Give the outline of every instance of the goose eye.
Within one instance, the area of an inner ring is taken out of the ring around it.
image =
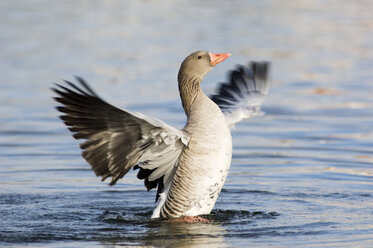
[[[203,57],[199,56],[196,58],[200,59]]]

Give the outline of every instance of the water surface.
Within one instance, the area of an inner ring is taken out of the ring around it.
[[[183,247],[290,247],[373,247],[373,83],[373,5],[368,1],[206,1],[202,4],[197,1],[55,1],[5,1],[0,2],[0,69],[2,77],[0,91],[0,246],[28,247],[105,247],[128,246]],[[154,192],[147,192],[132,172],[112,188],[101,182],[82,158],[77,144],[57,117],[50,89],[53,83],[79,75],[85,77],[101,96],[113,104],[159,118],[176,127],[182,127],[185,121],[177,91],[176,76],[180,63],[186,55],[197,50],[208,50],[214,52],[230,52],[234,55],[215,68],[203,82],[204,91],[212,94],[218,82],[224,81],[227,70],[252,59],[269,60],[272,64],[272,89],[263,107],[266,115],[240,122],[232,133],[234,150],[230,173],[212,214],[206,217],[214,222],[209,224],[173,224],[148,220],[154,207]]]

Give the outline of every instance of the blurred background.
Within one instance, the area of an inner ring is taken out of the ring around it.
[[[345,0],[255,1],[234,0],[230,1],[84,1],[2,0],[0,7],[0,245],[22,246],[26,243],[37,246],[63,246],[68,241],[71,246],[153,245],[158,246],[186,245],[190,246],[217,245],[232,247],[261,246],[370,246],[373,241],[373,84],[373,2],[368,0],[349,1]],[[154,205],[154,193],[147,193],[133,174],[125,177],[116,187],[110,188],[96,177],[82,158],[77,144],[59,119],[50,87],[65,80],[74,80],[74,75],[83,76],[102,97],[112,104],[158,118],[181,129],[186,119],[180,103],[176,78],[180,64],[187,55],[198,50],[233,53],[230,58],[217,66],[203,81],[203,90],[212,95],[218,83],[225,81],[228,70],[252,60],[266,60],[271,62],[272,88],[263,106],[266,115],[243,121],[232,131],[234,151],[230,174],[212,215],[216,224],[172,227],[164,223],[148,223]]]

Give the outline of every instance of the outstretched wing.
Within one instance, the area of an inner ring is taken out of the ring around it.
[[[245,118],[249,118],[260,113],[260,107],[265,98],[268,93],[271,84],[268,82],[269,62],[252,62],[247,66],[238,66],[237,69],[230,72],[229,82],[220,84],[217,94],[210,97],[220,108],[226,117],[227,126],[233,127],[238,122]]]
[[[72,133],[75,139],[86,139],[80,146],[83,151],[82,155],[91,166],[97,176],[101,176],[103,180],[111,176],[110,185],[113,185],[133,167],[139,168],[138,179],[145,179],[145,186],[149,190],[158,186],[158,193],[162,192],[163,184],[168,179],[177,163],[180,154],[189,141],[189,137],[181,131],[170,126],[159,120],[150,118],[141,114],[120,109],[109,104],[100,98],[88,85],[83,79],[76,77],[79,86],[65,80],[66,86],[58,85],[52,89],[58,96],[53,99],[62,104],[56,108],[63,113],[60,117]]]

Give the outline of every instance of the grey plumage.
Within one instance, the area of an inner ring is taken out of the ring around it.
[[[146,117],[138,113],[133,113],[115,107],[101,99],[88,85],[82,78],[76,77],[79,86],[67,81],[64,82],[70,87],[61,86],[57,84],[53,90],[58,96],[54,98],[55,100],[63,105],[56,108],[64,114],[60,117],[72,133],[74,138],[86,140],[79,146],[83,150],[82,155],[91,166],[96,175],[102,177],[102,181],[111,176],[110,185],[113,185],[133,167],[146,169],[152,166],[153,168],[149,169],[145,177],[141,176],[148,190],[157,186],[163,187],[163,181],[161,184],[159,179],[169,175],[174,166],[173,161],[167,160],[170,164],[153,165],[158,161],[163,159],[173,153],[173,157],[178,157],[184,145],[181,139],[188,140],[181,131],[171,127],[160,121]],[[149,181],[149,177],[160,168],[163,169],[163,173]],[[140,174],[144,172],[140,170]]]
[[[210,213],[224,183],[230,165],[232,150],[231,136],[229,127],[238,121],[256,114],[269,88],[267,79],[268,63],[253,62],[249,67],[240,67],[230,73],[230,81],[221,85],[218,94],[212,96],[212,100],[203,93],[200,87],[203,78],[214,66],[229,57],[230,53],[216,54],[200,51],[190,54],[183,62],[178,73],[179,89],[183,107],[187,117],[187,123],[182,130],[176,129],[159,120],[148,117],[141,114],[120,109],[102,100],[88,85],[82,78],[76,77],[77,85],[65,80],[66,86],[57,84],[53,91],[58,95],[54,99],[62,105],[56,108],[62,113],[60,117],[72,133],[74,138],[84,140],[80,145],[82,155],[91,166],[97,176],[101,176],[103,181],[110,176],[112,186],[132,168],[138,170],[137,177],[143,181],[148,190],[157,188],[156,202],[160,197],[158,205],[154,211],[152,217],[172,218],[187,215],[197,215]]]
[[[228,81],[227,83],[221,83],[218,88],[218,93],[210,97],[220,108],[226,117],[227,125],[232,126],[244,118],[249,118],[252,116],[260,113],[260,106],[264,100],[265,97],[268,93],[270,87],[270,83],[268,79],[269,67],[269,62],[252,62],[247,66],[240,65],[234,70],[230,71]]]

